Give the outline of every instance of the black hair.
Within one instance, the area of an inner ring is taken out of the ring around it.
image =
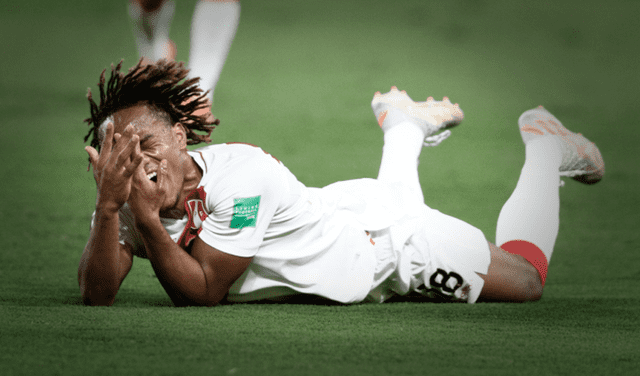
[[[194,112],[209,106],[206,96],[208,92],[203,92],[197,84],[200,78],[185,79],[189,72],[182,62],[168,61],[163,59],[153,64],[143,65],[141,59],[138,64],[130,69],[126,75],[120,71],[122,67],[123,60],[115,67],[111,64],[111,76],[107,83],[105,77],[106,69],[102,71],[98,85],[100,94],[99,104],[93,101],[90,88],[87,95],[90,106],[91,116],[84,120],[91,128],[84,139],[85,143],[92,136],[90,145],[99,151],[101,143],[99,129],[102,124],[108,117],[121,110],[140,104],[147,104],[156,111],[156,116],[168,115],[173,124],[180,122],[185,128],[187,139],[187,144],[191,145],[203,142],[211,142],[210,135],[214,128],[221,122],[208,114],[194,116]],[[194,131],[203,131],[207,134],[199,134]]]

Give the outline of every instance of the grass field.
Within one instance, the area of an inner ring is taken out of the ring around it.
[[[239,141],[257,144],[279,158],[308,186],[323,186],[338,180],[376,176],[383,141],[369,105],[373,92],[396,85],[418,100],[447,95],[465,110],[465,121],[444,144],[423,152],[420,169],[427,205],[476,225],[492,240],[499,211],[514,187],[525,155],[515,121],[524,110],[543,104],[568,126],[598,143],[608,168],[603,182],[589,187],[570,181],[561,190],[561,226],[542,301],[525,304],[448,304],[398,303],[346,306],[258,304],[179,309],[172,306],[147,261],[137,259],[112,308],[82,306],[77,285],[77,264],[88,235],[89,219],[95,203],[95,189],[81,141],[87,130],[82,120],[87,117],[86,87],[95,88],[100,71],[123,58],[127,67],[138,60],[124,1],[90,1],[0,0],[0,195],[0,375],[174,375],[453,375],[631,375],[640,368],[640,247],[638,121],[640,2],[565,1],[547,2],[505,1],[243,1],[240,26],[216,91],[214,113],[223,123],[214,133],[216,142]],[[178,46],[178,60],[188,60],[189,30],[194,1],[178,1],[171,34]]]

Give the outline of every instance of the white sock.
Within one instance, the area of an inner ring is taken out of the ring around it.
[[[199,1],[196,5],[192,21],[190,55],[189,59],[190,77],[200,77],[200,86],[203,91],[210,90],[209,99],[213,103],[213,93],[236,32],[238,26],[240,14],[240,5],[239,1],[229,2],[221,2]]]
[[[550,261],[559,228],[559,167],[562,162],[562,150],[558,141],[553,137],[539,137],[530,141],[525,145],[526,157],[516,188],[500,212],[497,225],[496,242],[498,246],[513,240],[523,240],[531,243],[538,247],[544,254],[548,262]]]
[[[159,8],[152,12],[147,12],[135,1],[129,3],[129,13],[132,23],[139,57],[144,57],[150,60],[155,61],[167,56],[167,48],[169,44],[169,31],[175,8],[174,2],[170,0],[166,0]]]
[[[389,129],[384,134],[384,142],[382,158],[377,180],[383,181],[391,185],[403,195],[403,199],[407,205],[414,206],[424,204],[424,199],[418,176],[418,159],[422,149],[425,136],[420,127],[407,121],[396,125]]]

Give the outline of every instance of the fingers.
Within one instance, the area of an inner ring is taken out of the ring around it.
[[[132,124],[127,125],[123,133],[124,134],[115,133],[115,127],[113,123],[109,122],[106,127],[105,135],[101,147],[98,160],[100,160],[99,166],[104,166],[110,158],[110,157],[113,152],[117,157],[128,145],[128,143],[133,135],[134,131]],[[116,163],[116,161],[112,161],[111,163]]]
[[[140,149],[139,139],[137,135],[132,138],[134,146],[133,157],[131,162],[125,169],[124,174],[123,172],[124,177],[128,178],[132,176],[136,170],[143,160],[143,155]]]
[[[93,147],[89,146],[85,147],[85,152],[86,150],[89,156],[90,162],[94,169],[98,161],[99,155],[99,153]]]
[[[167,172],[167,160],[163,159],[160,164],[159,167],[157,174],[157,183],[158,189],[160,193],[164,193],[164,185]]]
[[[119,152],[116,162],[116,167],[119,168],[124,167],[129,168],[125,165],[127,161],[132,160],[137,157],[133,151],[139,149],[139,136],[134,134],[125,145],[123,150]]]
[[[114,149],[114,153],[118,155],[127,147],[129,142],[134,135],[134,128],[132,124],[128,124],[125,128],[123,133],[120,135],[119,133],[115,133],[114,137],[116,144]]]
[[[135,168],[132,168],[131,171],[132,178],[135,183],[136,186],[140,186],[148,180],[145,172],[144,168],[141,163],[138,163]]]
[[[141,163],[134,169],[132,179],[133,181],[132,188],[135,193],[133,197],[143,197],[148,200],[154,200],[158,197],[164,197],[166,190],[165,183],[166,185],[167,167],[167,160],[162,160],[156,172],[157,174],[157,179],[155,183],[147,178],[147,174]]]
[[[111,150],[113,141],[114,127],[113,123],[109,122],[107,125],[104,139],[100,150],[106,154],[109,154]]]
[[[107,173],[114,178],[119,175],[127,179],[130,178],[141,163],[144,157],[140,150],[139,136],[135,132],[135,127],[129,123],[121,133],[115,133],[115,128],[113,123],[108,123],[106,127],[105,137],[99,154],[94,148],[87,147],[86,150],[89,155],[94,171],[108,171]]]
[[[87,169],[87,173],[92,167],[93,169],[93,175],[96,182],[97,184],[99,180],[98,166],[99,154],[96,149],[90,146],[86,146],[84,150],[88,153],[90,161],[90,165]]]
[[[127,167],[128,162],[133,159],[132,155],[134,150],[139,142],[139,136],[135,132],[131,123],[125,127],[123,134],[117,133],[113,134],[112,138],[115,142],[115,146],[113,146],[113,150],[109,149],[111,154],[112,155],[105,154],[105,159],[108,158],[109,162],[104,161],[111,165],[114,170],[120,172]]]

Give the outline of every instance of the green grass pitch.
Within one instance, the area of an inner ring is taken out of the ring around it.
[[[215,142],[242,141],[259,145],[284,162],[308,186],[323,186],[338,180],[376,176],[383,140],[369,106],[373,93],[397,84],[416,100],[447,95],[465,110],[466,119],[441,146],[422,152],[420,172],[427,204],[479,227],[492,241],[499,210],[515,186],[525,155],[515,121],[524,110],[543,104],[569,128],[581,132],[599,145],[608,168],[602,183],[587,187],[569,180],[561,190],[561,225],[542,300],[531,304],[452,304],[398,303],[346,306],[255,304],[183,309],[173,308],[147,261],[137,259],[112,308],[82,306],[77,285],[77,264],[88,235],[89,221],[95,202],[95,190],[82,140],[88,111],[86,87],[95,88],[100,71],[124,57],[127,68],[138,60],[124,0],[91,1],[0,0],[0,375],[358,375],[636,375],[640,366],[640,253],[638,119],[640,3],[632,1],[345,1],[243,1],[240,26],[216,91],[213,113],[223,121],[214,133]],[[195,0],[178,1],[171,31],[181,61],[188,59],[190,21]]]

